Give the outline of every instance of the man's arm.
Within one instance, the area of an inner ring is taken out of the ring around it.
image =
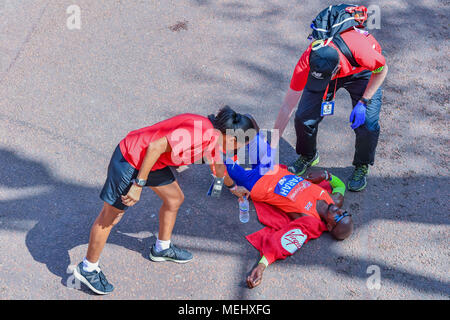
[[[315,184],[319,184],[324,180],[328,180],[332,188],[332,192],[331,197],[335,203],[338,207],[342,207],[344,199],[344,196],[346,188],[344,183],[336,176],[333,175],[326,170],[319,171],[312,171],[306,175],[306,179],[310,181]]]
[[[298,103],[302,92],[306,84],[310,68],[309,65],[309,57],[311,49],[309,46],[308,49],[304,51],[297,63],[294,69],[291,79],[289,88],[286,94],[282,105],[279,111],[274,127],[275,130],[279,130],[278,138],[280,139],[287,125],[295,107]],[[271,146],[275,149],[278,145],[278,141],[272,141]]]
[[[301,95],[302,91],[296,91],[290,88],[289,88],[286,94],[283,102],[275,122],[274,129],[279,131],[279,138],[281,138],[284,131],[292,115],[293,111],[299,100]]]
[[[169,152],[172,150],[168,141],[166,137],[157,140],[150,143],[148,147],[143,161],[141,167],[137,176],[138,179],[147,180],[149,174],[152,168],[161,155],[162,153]],[[137,203],[139,201],[142,190],[142,187],[133,184],[130,189],[126,196],[122,196],[122,203],[130,207]]]
[[[372,75],[367,86],[365,91],[361,99],[355,106],[352,111],[350,115],[349,121],[351,124],[351,128],[355,130],[357,128],[364,124],[365,122],[367,106],[367,100],[371,99],[375,93],[380,87],[386,77],[388,70],[387,64],[373,71]]]
[[[345,185],[338,177],[331,174],[331,177],[329,181],[331,186],[333,190],[331,196],[336,205],[340,208],[342,207],[344,200],[345,189],[346,189]]]
[[[261,283],[263,273],[269,264],[265,256],[263,256],[256,267],[252,270],[251,274],[247,277],[247,284],[250,289],[251,289],[257,286]]]
[[[375,71],[373,72],[365,91],[363,95],[363,98],[367,99],[371,99],[380,86],[381,86],[385,79],[388,72],[388,66],[386,65],[382,67],[381,66],[381,71],[377,72]]]

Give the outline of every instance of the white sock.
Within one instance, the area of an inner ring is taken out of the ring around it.
[[[157,239],[156,242],[155,246],[155,250],[158,252],[168,249],[170,246],[171,240],[161,240]]]
[[[93,263],[87,260],[86,256],[83,260],[83,270],[87,272],[93,272],[95,270],[99,272],[100,270],[99,265],[99,261],[98,261],[95,263]]]

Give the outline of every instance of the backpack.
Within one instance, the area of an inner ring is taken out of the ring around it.
[[[321,11],[312,22],[310,26],[313,30],[308,39],[312,40],[312,39],[325,41],[326,43],[332,40],[335,45],[344,55],[353,67],[360,67],[353,56],[350,49],[340,35],[342,33],[351,28],[360,28],[364,29],[364,24],[367,19],[367,7],[348,4],[341,4],[339,5],[331,5],[327,8]]]

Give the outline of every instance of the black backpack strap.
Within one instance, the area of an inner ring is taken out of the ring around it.
[[[356,61],[351,51],[348,46],[339,34],[335,34],[332,41],[336,46],[344,55],[353,67],[360,67],[360,66]]]

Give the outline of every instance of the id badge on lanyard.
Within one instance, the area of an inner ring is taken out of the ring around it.
[[[214,179],[207,192],[207,196],[216,197],[216,198],[220,197],[221,193],[224,183],[224,179],[223,177],[221,178],[216,177],[215,163],[213,160],[212,167]]]
[[[334,113],[335,101],[334,101],[336,90],[337,82],[337,78],[335,81],[335,85],[332,99],[329,101],[328,102],[327,97],[329,85],[327,86],[323,99],[321,106],[321,112],[320,114],[322,117],[325,116],[333,115]]]

